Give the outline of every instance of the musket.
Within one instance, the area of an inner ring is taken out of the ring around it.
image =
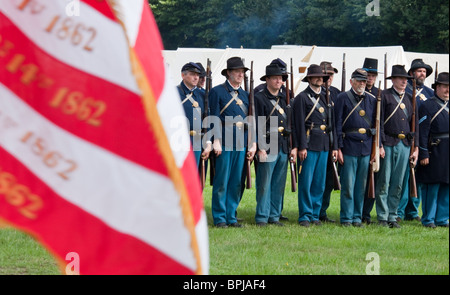
[[[244,90],[247,92],[249,92],[249,85],[248,81],[249,82],[247,73],[245,73],[244,76]],[[245,59],[242,59],[243,63],[245,63]]]
[[[341,188],[340,184],[339,177],[336,165],[336,159],[333,157],[331,152],[333,147],[333,127],[332,106],[330,98],[329,85],[328,81],[327,81],[325,87],[326,85],[326,99],[328,111],[327,119],[327,123],[329,130],[330,147],[329,158],[328,162],[332,170],[333,174],[333,189],[336,190],[340,190]],[[328,65],[326,62],[324,65],[324,72],[327,73]]]
[[[346,78],[346,65],[345,58],[346,54],[344,52],[343,54],[343,58],[342,73],[341,88],[341,92],[345,92]]]
[[[207,118],[209,114],[209,107],[208,100],[209,92],[211,88],[211,62],[208,57],[207,62],[205,89],[204,110],[202,116],[202,123],[204,122],[205,118]],[[205,159],[201,159],[200,172],[202,190],[205,186],[206,178],[206,161]],[[203,136],[207,134],[207,127],[202,127],[202,132]],[[202,154],[204,149],[203,148],[203,141],[202,144]],[[209,124],[205,125],[209,127]]]
[[[387,53],[385,53],[384,58],[384,89],[387,89]],[[379,92],[381,90],[380,88]]]
[[[289,157],[288,162],[289,160],[289,164],[291,176],[291,188],[292,192],[296,192],[297,184],[296,174],[295,159],[289,156],[292,150],[293,141],[292,132],[292,109],[290,103],[290,98],[289,77],[286,81],[286,107],[287,125],[287,129],[289,129],[285,131],[289,134],[289,151],[288,153]],[[292,58],[291,60],[291,68],[292,66]]]
[[[438,77],[438,62],[436,62],[435,73],[435,83],[437,81]]]
[[[291,76],[290,77],[291,81],[292,99],[296,98],[295,97],[294,77],[293,66],[293,59],[291,58],[290,72]],[[291,159],[294,163],[293,165],[295,173],[295,182],[298,183],[298,179],[296,159]],[[291,132],[291,139],[293,145],[293,135]],[[291,115],[291,127],[292,125],[292,116],[294,115]],[[291,109],[291,114],[292,112],[292,107]],[[292,130],[292,127],[291,128]]]
[[[253,143],[256,139],[256,121],[254,115],[255,115],[254,96],[254,91],[253,68],[253,60],[251,63],[250,77],[249,94],[249,107],[248,116],[251,120],[248,127],[248,140],[247,149],[249,150]],[[249,189],[252,187],[251,180],[251,166],[252,160],[246,159],[245,169],[246,171],[246,188]]]
[[[372,141],[372,148],[369,165],[369,173],[368,194],[368,198],[373,199],[375,198],[375,177],[374,173],[378,172],[380,167],[380,148],[379,150],[380,142],[380,128],[381,106],[381,81],[379,81],[379,89],[377,97],[376,112],[375,129],[376,131]]]
[[[410,158],[412,157],[415,149],[415,136],[416,126],[415,122],[416,118],[416,80],[412,79],[413,86],[412,97],[412,109],[411,124],[411,132],[412,136],[410,153],[409,167],[410,171],[409,182],[409,191],[410,197],[418,198],[417,197],[417,189],[415,175],[415,169],[414,160]]]

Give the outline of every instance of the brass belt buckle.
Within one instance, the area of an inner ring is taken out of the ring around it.
[[[398,134],[398,138],[402,140],[406,138],[406,135],[404,134]]]
[[[364,128],[359,128],[358,132],[361,134],[366,134],[367,130]]]
[[[324,131],[326,130],[326,125],[321,125],[320,128],[323,132]]]
[[[280,126],[279,128],[278,126],[278,130],[281,134],[284,130],[284,127]]]
[[[244,123],[242,122],[237,122],[236,125],[236,127],[240,128],[239,129],[243,127]]]

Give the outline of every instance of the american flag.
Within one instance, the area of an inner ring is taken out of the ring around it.
[[[181,147],[172,143],[171,137],[181,133],[170,126],[170,119],[184,115],[176,90],[171,82],[162,55],[163,46],[156,23],[146,0],[2,0],[0,8],[0,219],[34,236],[55,256],[63,272],[67,270],[67,255],[75,252],[79,264],[73,267],[81,274],[208,274],[209,266],[207,223],[196,165],[189,145]]]

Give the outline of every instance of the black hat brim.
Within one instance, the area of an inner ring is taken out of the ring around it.
[[[413,77],[406,74],[395,74],[397,75],[390,76],[385,79],[387,79],[391,80],[392,78],[399,77],[403,77],[409,79],[413,79]]]
[[[311,77],[322,77],[324,82],[327,82],[329,78],[329,75],[313,74],[305,76],[302,80],[304,82],[308,82],[308,78]]]
[[[227,68],[223,70],[222,70],[221,74],[224,76],[227,76],[227,71],[229,70],[233,70],[244,69],[245,72],[249,71],[250,69],[246,67],[238,67],[236,68]]]
[[[266,78],[273,76],[282,76],[282,78],[283,82],[287,81],[288,77],[288,75],[286,74],[282,74],[280,75],[265,75],[260,78],[260,80],[265,82],[266,80]]]
[[[426,76],[427,77],[428,77],[432,74],[433,70],[431,66],[426,64],[422,64],[422,65],[415,66],[410,68],[410,71],[409,69],[408,74],[412,73],[415,70],[421,68],[425,68],[427,73]]]

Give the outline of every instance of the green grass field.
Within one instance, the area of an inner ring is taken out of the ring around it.
[[[449,275],[449,228],[425,229],[418,221],[401,222],[401,229],[392,229],[372,225],[362,228],[342,227],[338,224],[326,224],[322,226],[300,227],[297,222],[298,214],[296,193],[290,192],[289,180],[287,184],[283,214],[289,218],[284,227],[272,226],[261,228],[256,226],[254,220],[255,206],[255,188],[246,191],[238,210],[238,216],[243,219],[244,228],[230,228],[220,229],[212,226],[211,207],[211,187],[207,186],[204,191],[205,209],[208,216],[210,247],[210,274],[217,275],[366,275],[366,269],[372,270],[371,265],[372,259],[366,255],[375,251],[379,258],[379,274],[384,275]],[[59,268],[48,252],[30,237],[11,228],[0,229],[0,274],[59,274]],[[339,220],[339,192],[333,192],[328,214],[331,219]],[[373,210],[373,219],[377,218]]]

